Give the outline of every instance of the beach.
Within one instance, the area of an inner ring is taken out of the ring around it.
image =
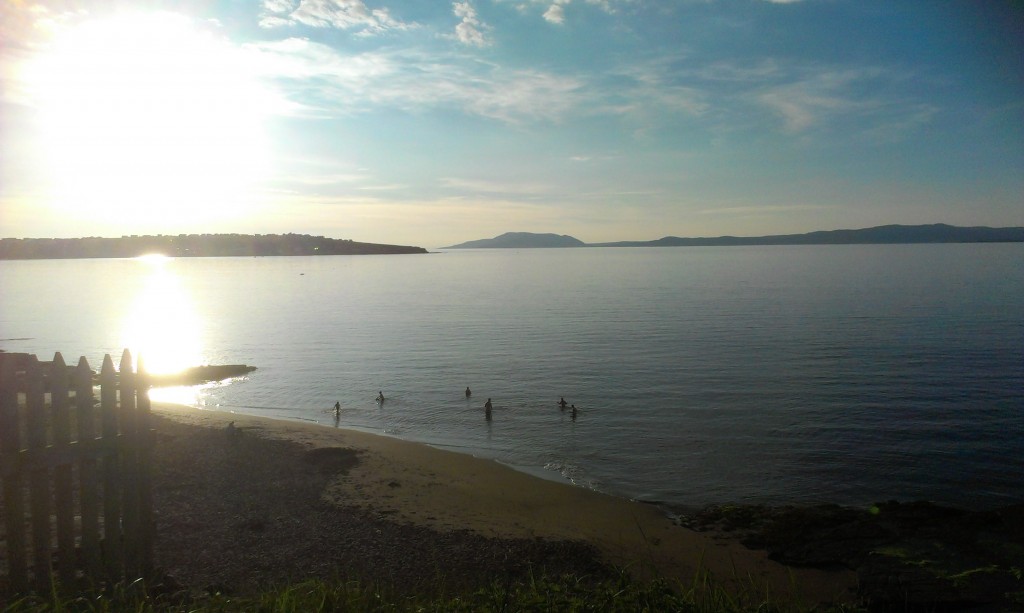
[[[767,552],[745,548],[736,537],[714,531],[700,532],[680,526],[660,508],[516,471],[496,462],[385,436],[303,422],[278,420],[157,403],[153,406],[154,450],[154,504],[157,526],[156,564],[168,581],[186,589],[244,593],[272,583],[313,578],[359,579],[391,585],[400,591],[434,589],[440,576],[447,588],[474,587],[502,577],[528,576],[530,572],[569,573],[595,577],[625,570],[639,579],[659,577],[686,585],[705,572],[725,586],[801,603],[853,601],[858,579],[853,571],[787,567],[768,558]]]

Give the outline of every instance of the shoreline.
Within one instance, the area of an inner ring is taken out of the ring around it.
[[[605,494],[563,481],[551,480],[532,475],[496,461],[384,435],[327,426],[319,423],[282,420],[154,402],[153,414],[181,425],[223,431],[231,421],[246,441],[256,439],[297,444],[309,452],[325,449],[344,450],[351,462],[327,477],[318,497],[331,508],[355,510],[394,524],[427,529],[442,536],[468,532],[486,539],[574,542],[594,547],[603,562],[621,568],[642,579],[660,577],[688,585],[703,571],[725,584],[741,589],[759,585],[787,600],[798,602],[850,602],[855,596],[857,577],[854,571],[788,567],[770,559],[767,552],[746,548],[738,539],[719,532],[699,532],[679,525],[658,506]],[[156,454],[160,455],[159,428]],[[264,458],[273,465],[274,457]]]

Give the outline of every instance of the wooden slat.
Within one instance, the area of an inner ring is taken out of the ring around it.
[[[58,560],[58,575],[63,585],[70,586],[75,578],[76,562],[75,558],[74,507],[72,475],[73,466],[70,454],[71,444],[71,430],[68,393],[69,382],[68,372],[62,356],[59,352],[54,355],[49,381],[52,428],[53,432],[53,447],[56,455],[64,454],[68,459],[57,464],[54,468],[54,498],[56,517]]]
[[[44,462],[32,462],[29,468],[29,484],[33,562],[32,569],[34,582],[38,589],[44,590],[49,588],[51,580],[51,544],[49,471]],[[45,414],[43,373],[37,359],[33,356],[27,364],[25,373],[26,383],[26,419],[28,427],[28,450],[30,459],[44,455],[47,445]]]
[[[119,486],[120,458],[114,455],[106,457],[103,461],[103,544],[102,548],[105,571],[110,578],[118,578],[122,576],[123,565],[121,523],[121,504]],[[118,434],[117,411],[117,376],[110,354],[104,356],[100,377],[100,382],[102,437],[106,443],[116,441]]]
[[[0,358],[0,456],[4,462],[3,494],[9,582],[15,593],[24,592],[28,586],[23,489],[23,477],[17,465],[18,452],[21,447],[18,408],[18,386],[16,378],[16,370],[13,360]]]
[[[152,496],[152,469],[153,435],[151,427],[151,405],[149,395],[149,377],[144,367],[144,361],[140,354],[138,361],[136,384],[137,392],[137,437],[139,448],[138,466],[139,470],[139,506],[141,571],[145,577],[153,576],[153,550],[156,533],[153,511]]]
[[[81,520],[81,544],[85,573],[91,577],[101,577],[102,565],[100,551],[99,522],[99,499],[98,495],[99,483],[97,476],[97,463],[96,458],[86,455],[80,459],[79,470]],[[82,355],[74,374],[75,405],[79,445],[90,445],[96,443],[96,435],[92,374],[86,358]]]
[[[119,416],[122,438],[121,463],[123,494],[123,528],[124,566],[127,579],[131,580],[141,576],[140,541],[138,469],[138,433],[136,409],[136,379],[129,350],[125,349],[121,357],[119,378]]]

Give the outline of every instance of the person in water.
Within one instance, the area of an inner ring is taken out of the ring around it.
[[[383,403],[385,399],[385,398],[382,391],[379,391],[378,397],[376,399],[378,402]]]
[[[484,406],[485,410],[485,416],[487,420],[490,420],[492,415],[492,403],[489,397]]]
[[[470,398],[472,394],[472,393],[469,387],[467,387],[465,391],[465,396],[466,398]]]
[[[564,410],[568,404],[565,400],[563,396],[558,403],[559,407]]]
[[[335,417],[340,415],[340,402],[336,402],[334,406]]]
[[[571,406],[571,419],[575,421],[577,417],[577,409],[574,404],[572,405]]]

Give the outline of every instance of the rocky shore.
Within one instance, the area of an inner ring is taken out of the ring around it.
[[[1024,504],[985,511],[969,511],[923,502],[902,503],[891,500],[862,510],[831,505],[804,507],[734,506],[713,507],[682,519],[683,524],[693,529],[740,539],[746,546],[766,551],[771,559],[796,567],[845,568],[857,571],[859,600],[873,610],[926,611],[1024,611]]]

